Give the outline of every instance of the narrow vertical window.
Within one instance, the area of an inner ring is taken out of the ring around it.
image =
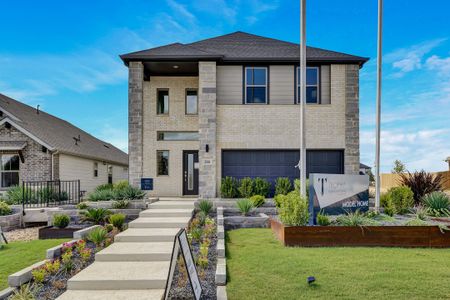
[[[113,166],[108,166],[108,184],[112,184],[113,182]]]
[[[245,103],[250,104],[263,104],[267,103],[267,67],[245,67]]]
[[[169,91],[167,90],[158,90],[157,93],[157,114],[168,114],[169,112]]]
[[[186,114],[197,114],[198,112],[198,99],[197,90],[186,90]]]
[[[319,67],[307,67],[306,72],[306,103],[311,103],[315,104],[319,103]],[[297,66],[297,103],[300,103],[300,95],[301,75],[300,68]]]
[[[161,151],[157,151],[157,174],[158,176],[169,175],[169,151],[165,150]]]
[[[94,164],[93,173],[94,177],[98,177],[98,162],[94,162]]]

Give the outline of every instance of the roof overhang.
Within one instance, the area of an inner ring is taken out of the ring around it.
[[[27,143],[26,141],[0,141],[0,151],[19,151],[23,150],[26,147]]]

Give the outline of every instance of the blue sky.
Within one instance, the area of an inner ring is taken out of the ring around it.
[[[174,42],[189,42],[239,30],[295,42],[299,41],[299,1],[239,0],[208,0],[184,1],[180,0],[128,1],[18,1],[1,2],[2,16],[0,20],[0,92],[34,106],[40,104],[42,109],[67,120],[98,137],[110,142],[126,151],[127,145],[127,70],[117,56],[121,54]],[[389,171],[395,158],[404,161],[409,169],[446,170],[444,158],[450,155],[450,22],[448,16],[450,0],[435,0],[431,6],[418,0],[385,1],[384,64],[382,138],[382,171]],[[361,123],[361,161],[373,166],[374,152],[376,29],[377,0],[309,0],[307,10],[307,41],[308,45],[370,57],[370,61],[362,68],[360,81]]]

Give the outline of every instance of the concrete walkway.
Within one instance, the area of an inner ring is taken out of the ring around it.
[[[129,223],[127,230],[117,235],[114,243],[96,254],[94,263],[73,277],[68,282],[67,291],[58,298],[59,300],[92,299],[122,300],[129,299],[140,300],[159,299],[163,297],[169,269],[174,237],[180,228],[186,227],[193,214],[195,199],[168,198],[151,204],[148,209],[141,212],[139,218]]]

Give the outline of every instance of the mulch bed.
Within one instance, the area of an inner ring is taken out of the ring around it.
[[[217,299],[215,279],[215,275],[217,262],[217,236],[215,233],[211,238],[211,242],[208,253],[208,259],[209,263],[203,274],[197,266],[197,270],[199,273],[199,277],[202,288],[202,294],[201,299],[213,300]],[[169,293],[169,299],[194,299],[194,297],[190,283],[184,268],[182,271],[180,264],[180,255],[174,273],[174,275],[171,287]],[[200,244],[197,240],[191,243],[191,249],[194,259],[195,259],[199,256]]]

